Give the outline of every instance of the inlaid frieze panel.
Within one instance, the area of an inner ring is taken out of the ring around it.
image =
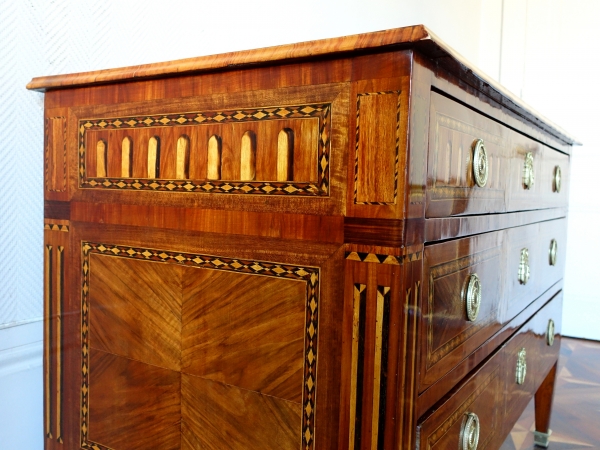
[[[319,269],[267,262],[152,249],[82,242],[82,335],[81,434],[82,448],[105,450],[109,449],[146,448],[146,442],[153,442],[153,448],[223,448],[223,442],[236,449],[314,449],[317,384]],[[125,433],[125,428],[138,431]],[[154,440],[147,436],[161,435]]]
[[[331,122],[331,103],[308,103],[304,104],[184,112],[180,113],[91,118],[79,120],[79,187],[87,189],[144,190],[183,192],[236,194],[329,196],[329,177]]]

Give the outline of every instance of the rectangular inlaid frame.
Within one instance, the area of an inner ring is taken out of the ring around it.
[[[89,440],[89,380],[90,356],[89,352],[90,308],[90,258],[92,254],[169,264],[174,264],[207,269],[282,278],[306,282],[307,295],[306,299],[302,409],[301,440],[302,448],[308,450],[314,449],[315,423],[317,384],[317,364],[318,356],[320,277],[320,271],[317,267],[300,266],[253,260],[231,258],[181,252],[88,242],[83,241],[81,245],[82,263],[81,319],[82,380],[81,384],[80,423],[81,448],[93,450],[112,450],[108,447]]]
[[[78,120],[79,189],[102,189],[144,191],[157,191],[193,193],[294,196],[307,197],[328,197],[330,193],[331,114],[333,105],[329,102],[309,102],[290,105],[266,106],[195,111],[178,113],[130,115],[119,117],[82,118]],[[300,120],[316,118],[318,122],[317,157],[314,163],[317,173],[317,182],[285,181],[281,182],[269,180],[241,181],[230,180],[188,179],[90,177],[86,168],[87,153],[94,150],[86,148],[86,132],[94,130],[113,130],[144,129],[191,126],[218,125],[230,123],[259,122],[278,120]]]

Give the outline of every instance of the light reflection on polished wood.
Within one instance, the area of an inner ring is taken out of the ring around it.
[[[600,448],[600,437],[597,420],[600,401],[600,342],[568,338],[562,337],[550,427],[551,431],[549,450],[586,450]],[[540,447],[534,447],[533,440],[533,432],[535,428],[534,403],[532,399],[507,438],[499,450],[532,450]]]
[[[293,402],[182,373],[182,450],[194,449],[219,450],[225,449],[238,450],[298,450],[301,446],[300,438],[302,409],[302,403]]]

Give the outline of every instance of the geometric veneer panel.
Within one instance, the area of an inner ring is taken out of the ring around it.
[[[82,242],[82,333],[81,436],[82,448],[100,450],[139,448],[240,448],[268,448],[313,450],[314,443],[317,384],[319,268],[152,249]]]
[[[121,450],[149,449],[174,450],[180,448],[180,373],[146,364],[97,350],[91,348],[90,355],[89,399],[89,439],[108,447]]]
[[[220,450],[224,449],[239,450],[284,450],[299,449],[301,429],[302,405],[251,391],[185,374],[182,374],[182,449],[189,450],[193,449]]]
[[[179,370],[181,357],[181,267],[98,255],[92,255],[90,259],[90,347],[95,348],[143,362],[174,370]]]
[[[266,277],[202,269],[186,268],[183,280],[183,293],[182,372],[187,373],[227,384],[300,403],[302,399],[302,391],[304,340],[304,321],[306,297],[306,286],[303,282]]]

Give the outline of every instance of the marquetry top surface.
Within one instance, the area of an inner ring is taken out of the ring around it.
[[[490,95],[510,109],[516,109],[523,115],[543,124],[543,128],[550,128],[570,144],[579,144],[576,138],[543,116],[473,65],[423,25],[411,26],[361,34],[248,50],[119,68],[60,75],[37,77],[31,80],[26,88],[44,92],[51,89],[64,89],[137,80],[155,79],[168,76],[196,74],[207,71],[225,70],[263,65],[273,63],[306,60],[316,57],[349,55],[356,52],[374,51],[384,49],[416,48],[432,59],[451,58],[458,64],[458,76],[468,74],[475,77],[478,89]],[[446,70],[452,66],[445,64]]]

